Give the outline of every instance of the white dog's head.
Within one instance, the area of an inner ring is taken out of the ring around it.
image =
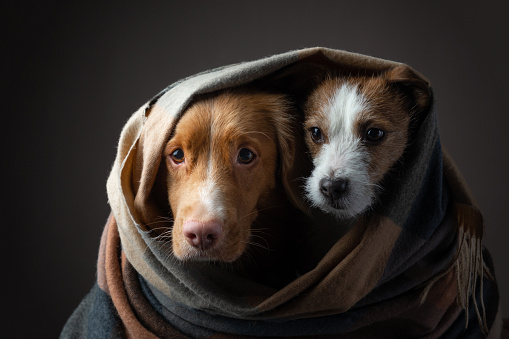
[[[426,106],[430,97],[428,85],[422,80],[407,66],[399,66],[380,76],[366,77],[329,77],[314,90],[309,98],[305,108],[305,128],[308,132],[306,142],[313,158],[314,169],[306,182],[306,194],[312,205],[341,219],[353,217],[361,213],[371,206],[380,188],[381,180],[400,158],[406,147],[411,116]]]

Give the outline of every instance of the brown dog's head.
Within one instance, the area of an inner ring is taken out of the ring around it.
[[[250,226],[263,208],[268,196],[277,183],[278,168],[287,166],[292,153],[291,122],[286,99],[280,95],[239,90],[232,90],[218,95],[205,97],[193,103],[183,114],[166,146],[164,153],[168,175],[167,183],[168,197],[174,220],[172,231],[172,247],[174,255],[181,260],[203,260],[232,262],[242,254],[250,240]]]

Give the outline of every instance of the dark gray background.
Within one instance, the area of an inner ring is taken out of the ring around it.
[[[260,58],[293,49],[316,46],[336,48],[408,63],[430,79],[434,87],[442,140],[459,165],[485,215],[487,244],[495,260],[504,308],[509,315],[508,227],[509,211],[507,195],[509,188],[507,176],[509,124],[507,104],[508,88],[509,1],[486,1],[471,7],[464,2],[396,1],[211,1],[153,2],[149,5],[128,5],[124,2],[81,5],[39,1],[3,6],[2,55],[2,114],[1,172],[2,284],[1,303],[4,314],[1,318],[2,337],[56,337],[68,317],[95,281],[95,265],[101,231],[109,212],[104,185],[116,152],[116,143],[122,127],[132,112],[169,84],[183,77],[217,66]]]

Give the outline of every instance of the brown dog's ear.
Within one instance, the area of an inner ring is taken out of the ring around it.
[[[421,112],[430,106],[432,97],[431,89],[428,82],[416,73],[413,69],[406,65],[399,65],[387,71],[384,75],[385,79],[399,91],[407,97],[411,99],[411,109],[412,113]]]
[[[285,112],[278,112],[274,117],[273,123],[276,129],[278,150],[279,154],[279,179],[282,184],[288,198],[292,203],[296,207],[305,213],[309,213],[309,209],[304,201],[304,197],[302,189],[303,185],[303,178],[311,172],[312,161],[306,157],[307,154],[305,150],[304,139],[302,135],[302,122],[295,110],[288,106],[287,111],[293,111],[292,114]]]

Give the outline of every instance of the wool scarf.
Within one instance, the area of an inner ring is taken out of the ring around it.
[[[153,226],[171,229],[167,203],[161,162],[164,147],[178,121],[191,101],[199,95],[251,84],[283,92],[300,104],[315,85],[317,77],[327,72],[376,76],[400,64],[392,61],[326,48],[309,48],[210,70],[174,83],[150,100],[131,116],[121,133],[117,154],[106,186],[111,211],[101,239],[96,283],[66,323],[61,337],[118,338],[207,338],[274,337],[409,338],[498,337],[501,329],[498,291],[492,261],[482,242],[484,224],[482,216],[458,169],[440,143],[436,115],[432,102],[413,122],[411,140],[393,175],[384,180],[384,191],[373,210],[359,217],[345,235],[336,239],[313,266],[297,274],[282,286],[268,286],[236,274],[226,266],[205,262],[181,262],[173,256],[167,245],[154,237]],[[283,186],[286,192],[300,190],[294,179]],[[305,202],[294,202],[301,210]],[[304,246],[302,253],[313,250]],[[312,247],[314,242],[302,242]]]

